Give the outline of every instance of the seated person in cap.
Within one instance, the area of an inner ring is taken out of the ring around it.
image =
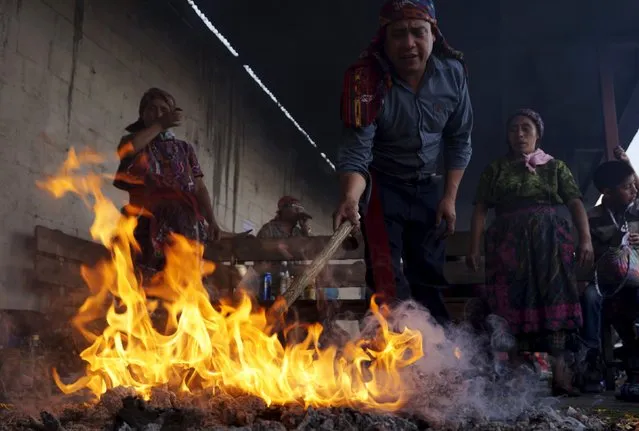
[[[624,244],[636,249],[639,245],[639,203],[636,198],[639,187],[639,180],[626,154],[620,146],[614,152],[617,160],[606,162],[600,165],[594,173],[594,184],[603,195],[602,202],[588,212],[591,233],[597,265],[595,280],[604,299],[603,311],[623,341],[623,358],[626,363],[627,370],[637,368],[636,359],[639,355],[639,342],[636,337],[635,322],[638,315],[638,286],[634,259],[629,263],[629,267],[623,268],[608,259],[608,252],[616,250]],[[601,316],[597,314],[598,307],[590,307],[593,311],[592,316],[587,316],[595,323],[594,328],[598,331]],[[598,334],[585,334],[598,341]],[[637,377],[630,376],[634,383]],[[591,346],[596,349],[600,346]]]
[[[305,210],[298,199],[290,196],[284,196],[278,202],[278,209],[275,217],[263,226],[257,234],[257,238],[286,238],[298,236],[310,236],[311,232],[309,221],[312,218]]]

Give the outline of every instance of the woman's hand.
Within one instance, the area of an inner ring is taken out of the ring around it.
[[[466,265],[471,271],[477,272],[479,269],[480,256],[479,253],[471,253],[473,254],[468,254],[465,259]]]
[[[158,123],[159,122],[163,130],[167,130],[171,128],[180,126],[183,118],[183,112],[180,108],[176,108],[175,110],[167,112],[158,118]]]
[[[617,146],[613,151],[613,153],[616,159],[624,162],[629,163],[630,161],[628,156],[624,149],[620,146]]]
[[[577,262],[581,268],[589,268],[592,266],[594,259],[594,253],[592,243],[590,239],[585,240],[581,240],[578,247],[577,252]]]
[[[466,266],[471,270],[475,272],[479,270],[480,258],[479,247],[471,245],[470,249],[465,259]]]

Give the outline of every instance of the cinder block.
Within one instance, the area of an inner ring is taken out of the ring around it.
[[[42,0],[42,2],[52,9],[62,17],[69,22],[73,22],[74,18],[75,6],[75,0]]]
[[[16,86],[20,86],[22,81],[23,62],[25,61],[23,56],[13,51],[8,50],[4,52],[2,65],[0,63],[0,82],[10,85]]]
[[[51,48],[51,51],[48,63],[48,68],[49,72],[58,78],[70,83],[73,63],[73,58],[72,51],[67,50],[54,43]]]
[[[22,7],[20,8],[17,47],[18,52],[27,58],[46,66],[48,59],[52,36],[55,34],[55,27],[57,18],[57,14],[49,7],[40,0],[32,0],[34,1],[22,2]]]
[[[25,93],[38,97],[42,97],[44,93],[48,95],[47,84],[49,77],[47,65],[40,62],[35,62],[26,58],[22,63],[22,87]]]

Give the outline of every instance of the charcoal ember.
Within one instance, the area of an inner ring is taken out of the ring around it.
[[[155,425],[161,425],[161,431],[181,431],[196,426],[201,426],[204,421],[205,415],[203,411],[190,409],[170,409],[160,413],[160,419]]]
[[[163,388],[153,388],[151,392],[151,398],[150,396],[149,406],[154,408],[165,409],[169,409],[177,407],[177,398],[175,393]]]
[[[280,422],[288,429],[292,429],[297,428],[304,418],[305,413],[305,409],[300,405],[291,405],[291,406],[284,407],[280,417]]]
[[[286,427],[280,422],[276,421],[262,420],[260,419],[255,422],[251,428],[251,431],[286,431]]]
[[[0,394],[4,396],[18,392],[25,386],[22,380],[22,352],[17,348],[2,348],[0,351]]]
[[[112,389],[107,390],[101,397],[98,406],[105,408],[108,412],[114,415],[123,408],[123,399],[130,397],[135,397],[135,392],[130,388],[121,387],[117,387]]]
[[[60,407],[61,412],[59,416],[62,423],[69,423],[79,421],[83,419],[86,415],[87,407],[81,404],[66,404]]]
[[[221,419],[224,424],[232,426],[243,426],[252,425],[257,417],[266,409],[266,403],[258,397],[244,395],[236,398],[226,398],[220,403],[221,411]]]
[[[258,397],[249,395],[244,395],[237,398],[237,402],[241,404],[244,408],[255,412],[259,414],[260,413],[267,409],[266,402],[262,399]]]
[[[95,431],[96,427],[91,426],[82,424],[71,424],[66,426],[65,427],[66,431]],[[104,424],[104,423],[105,422],[101,423]]]
[[[90,430],[95,430],[103,428],[107,424],[112,424],[115,414],[110,412],[104,407],[99,404],[94,406],[86,404],[79,404],[71,406],[65,406],[59,416],[59,420],[67,431],[71,431],[75,430],[79,431]]]
[[[388,430],[409,431],[417,431],[418,429],[416,423],[408,419],[398,416],[389,414],[377,413],[364,413],[349,409],[350,416],[354,419],[354,422],[357,429],[372,431],[384,431]],[[348,428],[340,428],[344,430]]]
[[[161,413],[154,409],[147,408],[146,404],[141,399],[134,397],[125,397],[122,401],[123,406],[117,413],[115,423],[118,429],[126,425],[131,427],[140,429],[145,428],[154,423],[159,422]]]
[[[46,411],[42,411],[40,414],[40,417],[45,430],[48,431],[65,431],[65,429],[57,418],[52,414]]]
[[[4,410],[0,410],[0,425],[6,426],[6,430],[26,429],[30,429],[30,424],[37,422],[29,414],[23,411],[15,409],[8,410],[2,409]],[[4,428],[0,426],[0,430]]]
[[[302,421],[297,425],[296,429],[303,430],[309,429],[326,431],[331,430],[350,430],[355,429],[369,431],[417,431],[418,428],[416,424],[406,419],[395,415],[361,412],[350,409],[317,409],[309,408],[306,413]]]
[[[113,419],[113,413],[108,412],[105,408],[99,405],[94,405],[86,403],[80,403],[70,404],[67,403],[55,406],[54,413],[58,413],[58,417],[61,423],[67,428],[69,424],[74,424],[80,422],[90,424],[102,424]]]

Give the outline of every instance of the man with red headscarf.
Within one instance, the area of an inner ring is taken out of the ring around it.
[[[443,323],[449,318],[438,287],[446,284],[443,274],[445,255],[444,237],[455,231],[455,204],[458,187],[471,155],[471,134],[473,118],[462,54],[448,45],[438,27],[432,0],[390,0],[381,7],[379,32],[369,47],[346,72],[341,107],[344,135],[338,158],[342,197],[334,219],[335,227],[347,219],[359,227],[359,210],[364,214],[361,225],[366,244],[367,282],[381,298],[405,300],[412,297],[428,307],[432,315]],[[445,176],[444,193],[440,193],[437,180],[439,155],[443,156]]]

